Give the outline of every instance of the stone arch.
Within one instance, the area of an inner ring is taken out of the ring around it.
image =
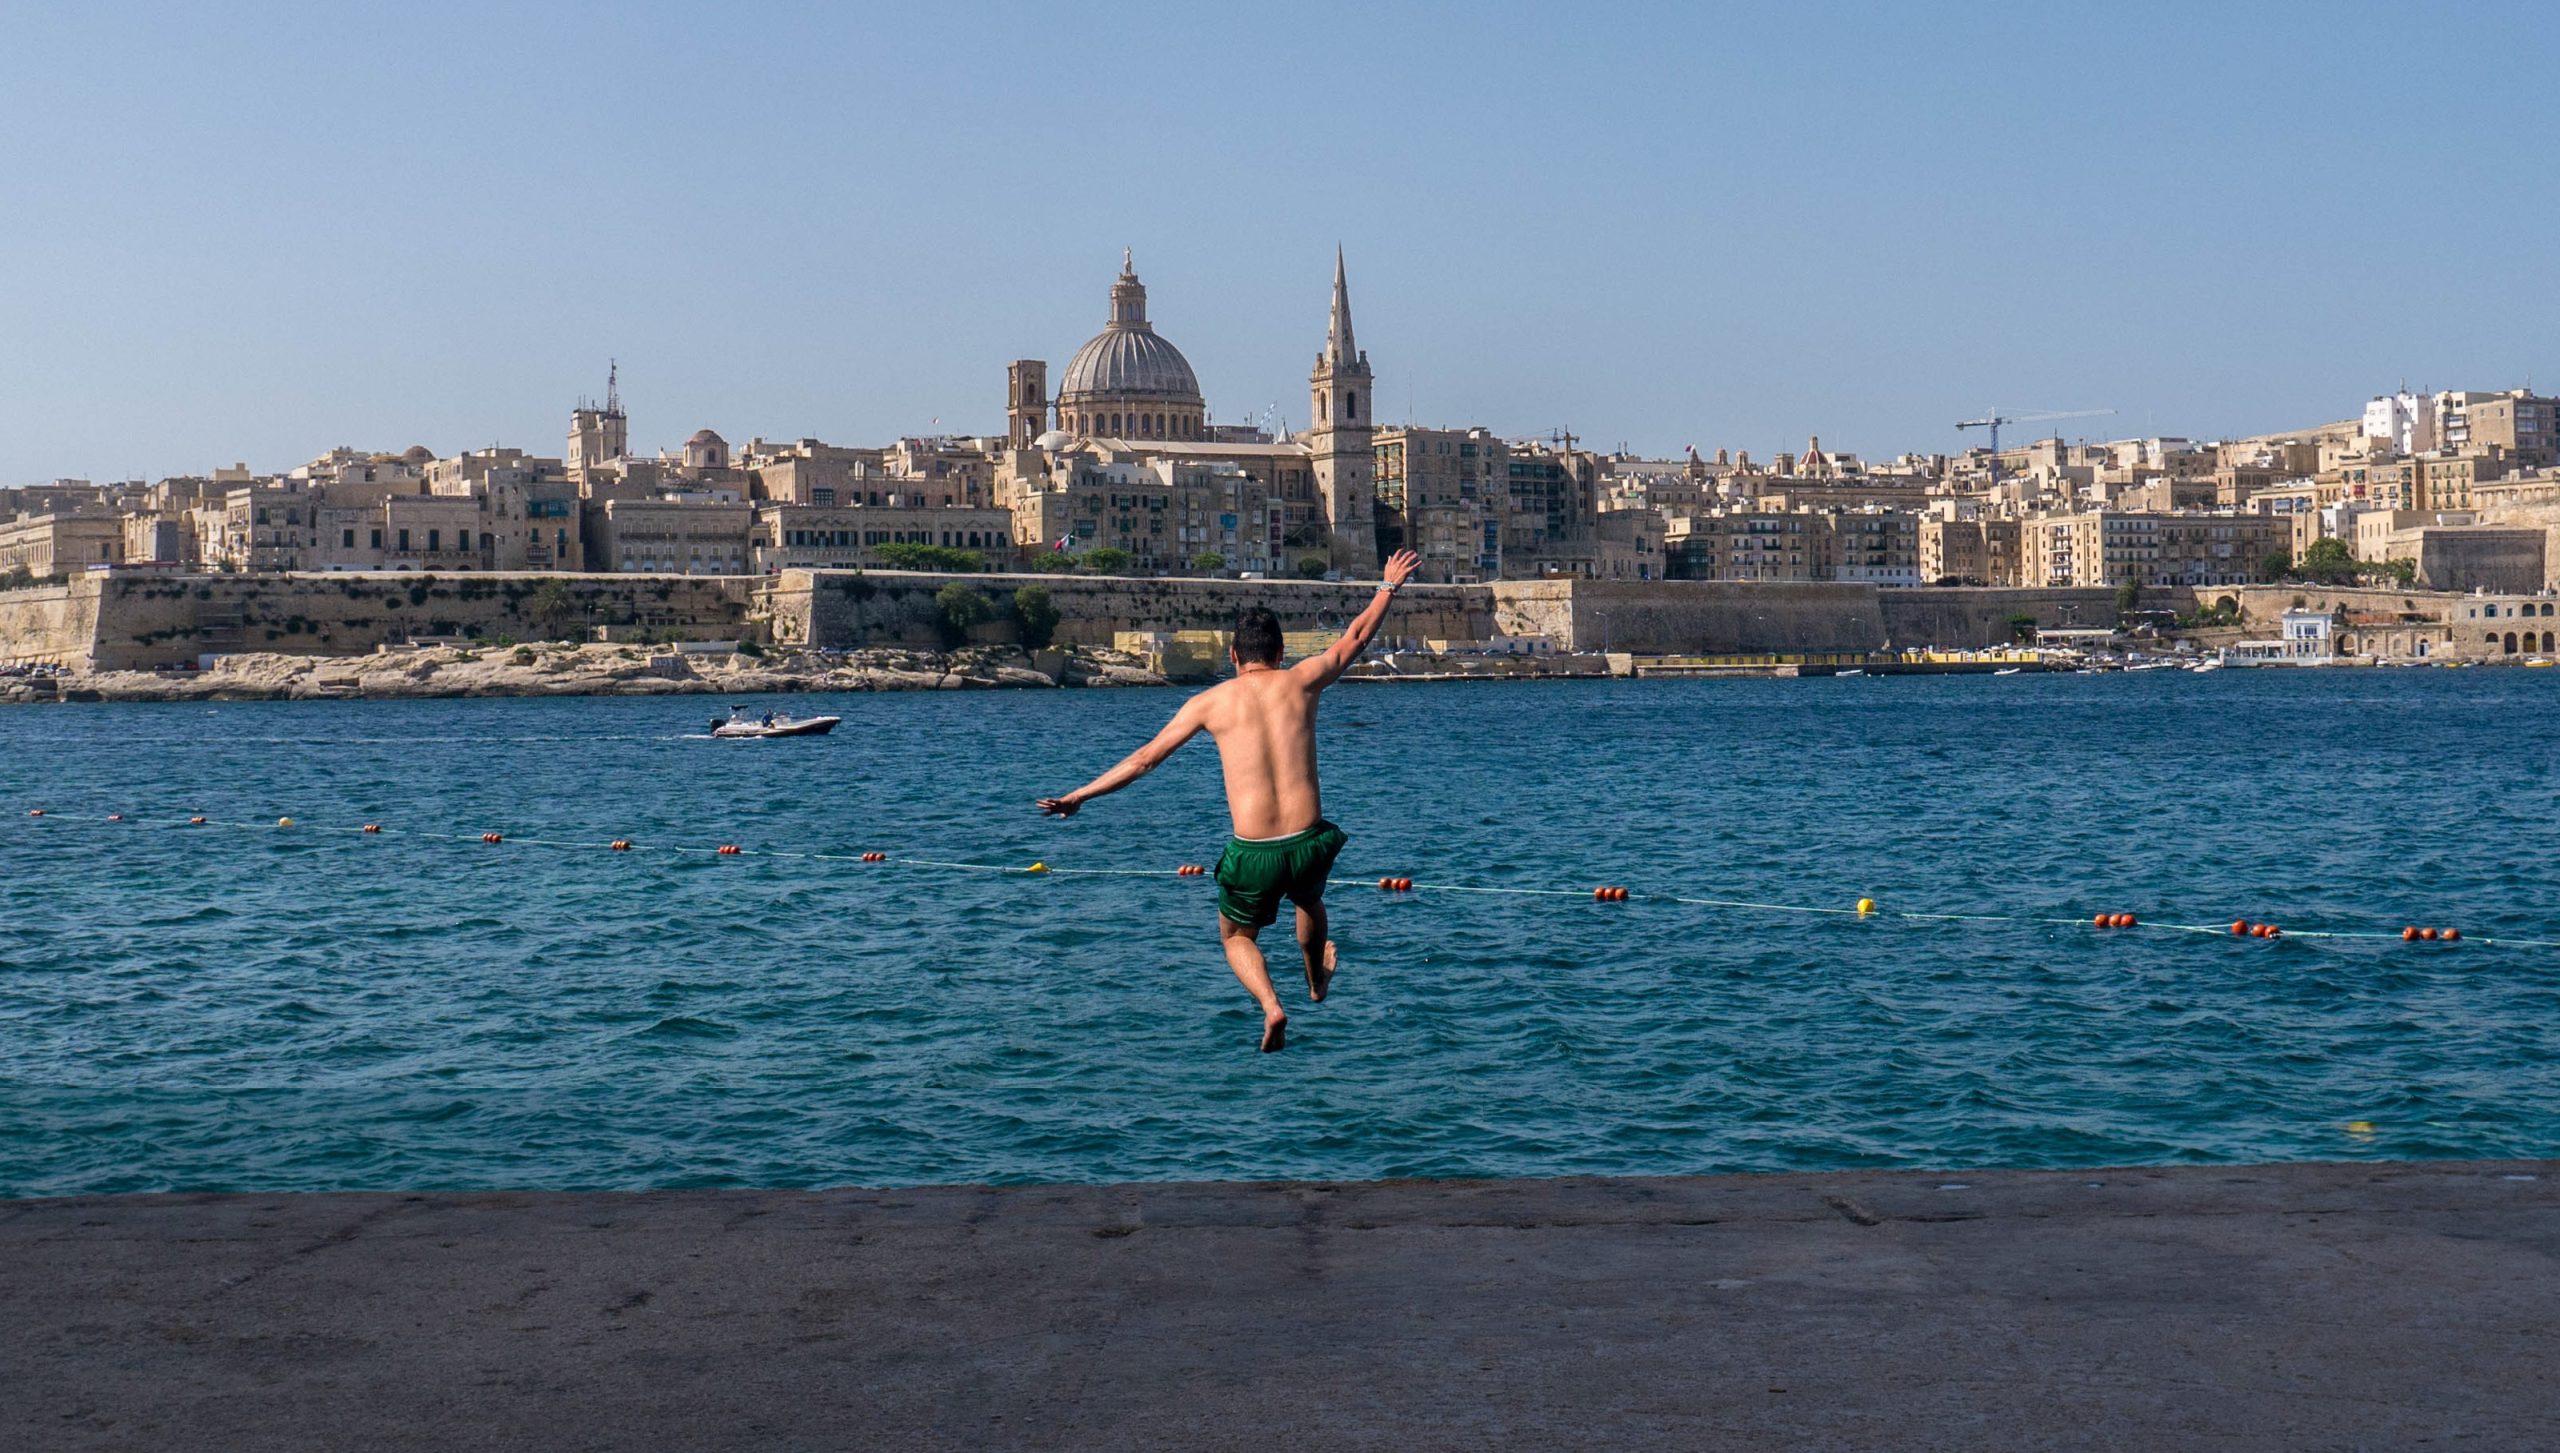
[[[2504,636],[2503,648],[2506,653],[2513,654],[2518,650],[2518,638],[2515,632],[2510,631]]]

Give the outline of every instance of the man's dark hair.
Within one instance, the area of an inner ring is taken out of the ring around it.
[[[1232,643],[1233,650],[1239,662],[1277,665],[1283,655],[1283,638],[1280,623],[1271,610],[1259,606],[1246,609],[1239,615]]]

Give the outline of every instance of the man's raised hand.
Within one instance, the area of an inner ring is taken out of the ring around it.
[[[1411,549],[1402,549],[1394,553],[1384,564],[1383,575],[1385,583],[1391,586],[1401,586],[1414,574],[1419,564],[1419,556]]]
[[[1074,796],[1038,799],[1036,804],[1044,814],[1061,818],[1072,817],[1078,810],[1081,804]]]

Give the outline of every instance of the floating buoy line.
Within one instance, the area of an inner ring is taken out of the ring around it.
[[[1648,903],[1744,912],[1844,918],[1862,922],[1879,919],[1942,923],[2008,924],[2116,931],[2137,930],[2274,940],[2288,938],[2560,949],[2560,940],[2468,935],[2458,927],[2407,925],[2395,930],[2301,930],[2241,917],[2226,923],[2189,924],[2160,921],[2119,910],[2072,918],[2014,914],[1936,912],[1885,907],[1869,896],[1838,907],[1710,897],[1608,884],[1585,887],[1540,887],[1429,882],[1392,874],[1374,879],[1328,878],[1328,887],[1373,888],[1397,896],[1420,893],[1572,898],[1612,904]],[[629,838],[586,841],[513,837],[494,830],[475,833],[393,828],[372,821],[351,828],[307,825],[288,815],[270,821],[215,819],[202,813],[155,823],[119,811],[94,817],[66,816],[34,807],[20,820],[45,824],[183,828],[225,828],[272,833],[349,834],[576,852],[642,853],[843,863],[881,867],[1053,877],[1210,878],[1213,870],[1191,862],[1167,868],[1058,867],[1039,860],[1028,864],[970,862],[899,856],[880,850],[834,853],[751,848],[741,844],[644,844]]]

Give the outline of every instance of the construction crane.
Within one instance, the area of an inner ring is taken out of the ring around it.
[[[1990,484],[1997,487],[2000,451],[1999,432],[2003,426],[2020,423],[2046,422],[2064,419],[2113,415],[2114,409],[2033,412],[2018,414],[2003,414],[1995,408],[1978,419],[1959,421],[1953,426],[1960,430],[1983,428],[1988,429]]]

